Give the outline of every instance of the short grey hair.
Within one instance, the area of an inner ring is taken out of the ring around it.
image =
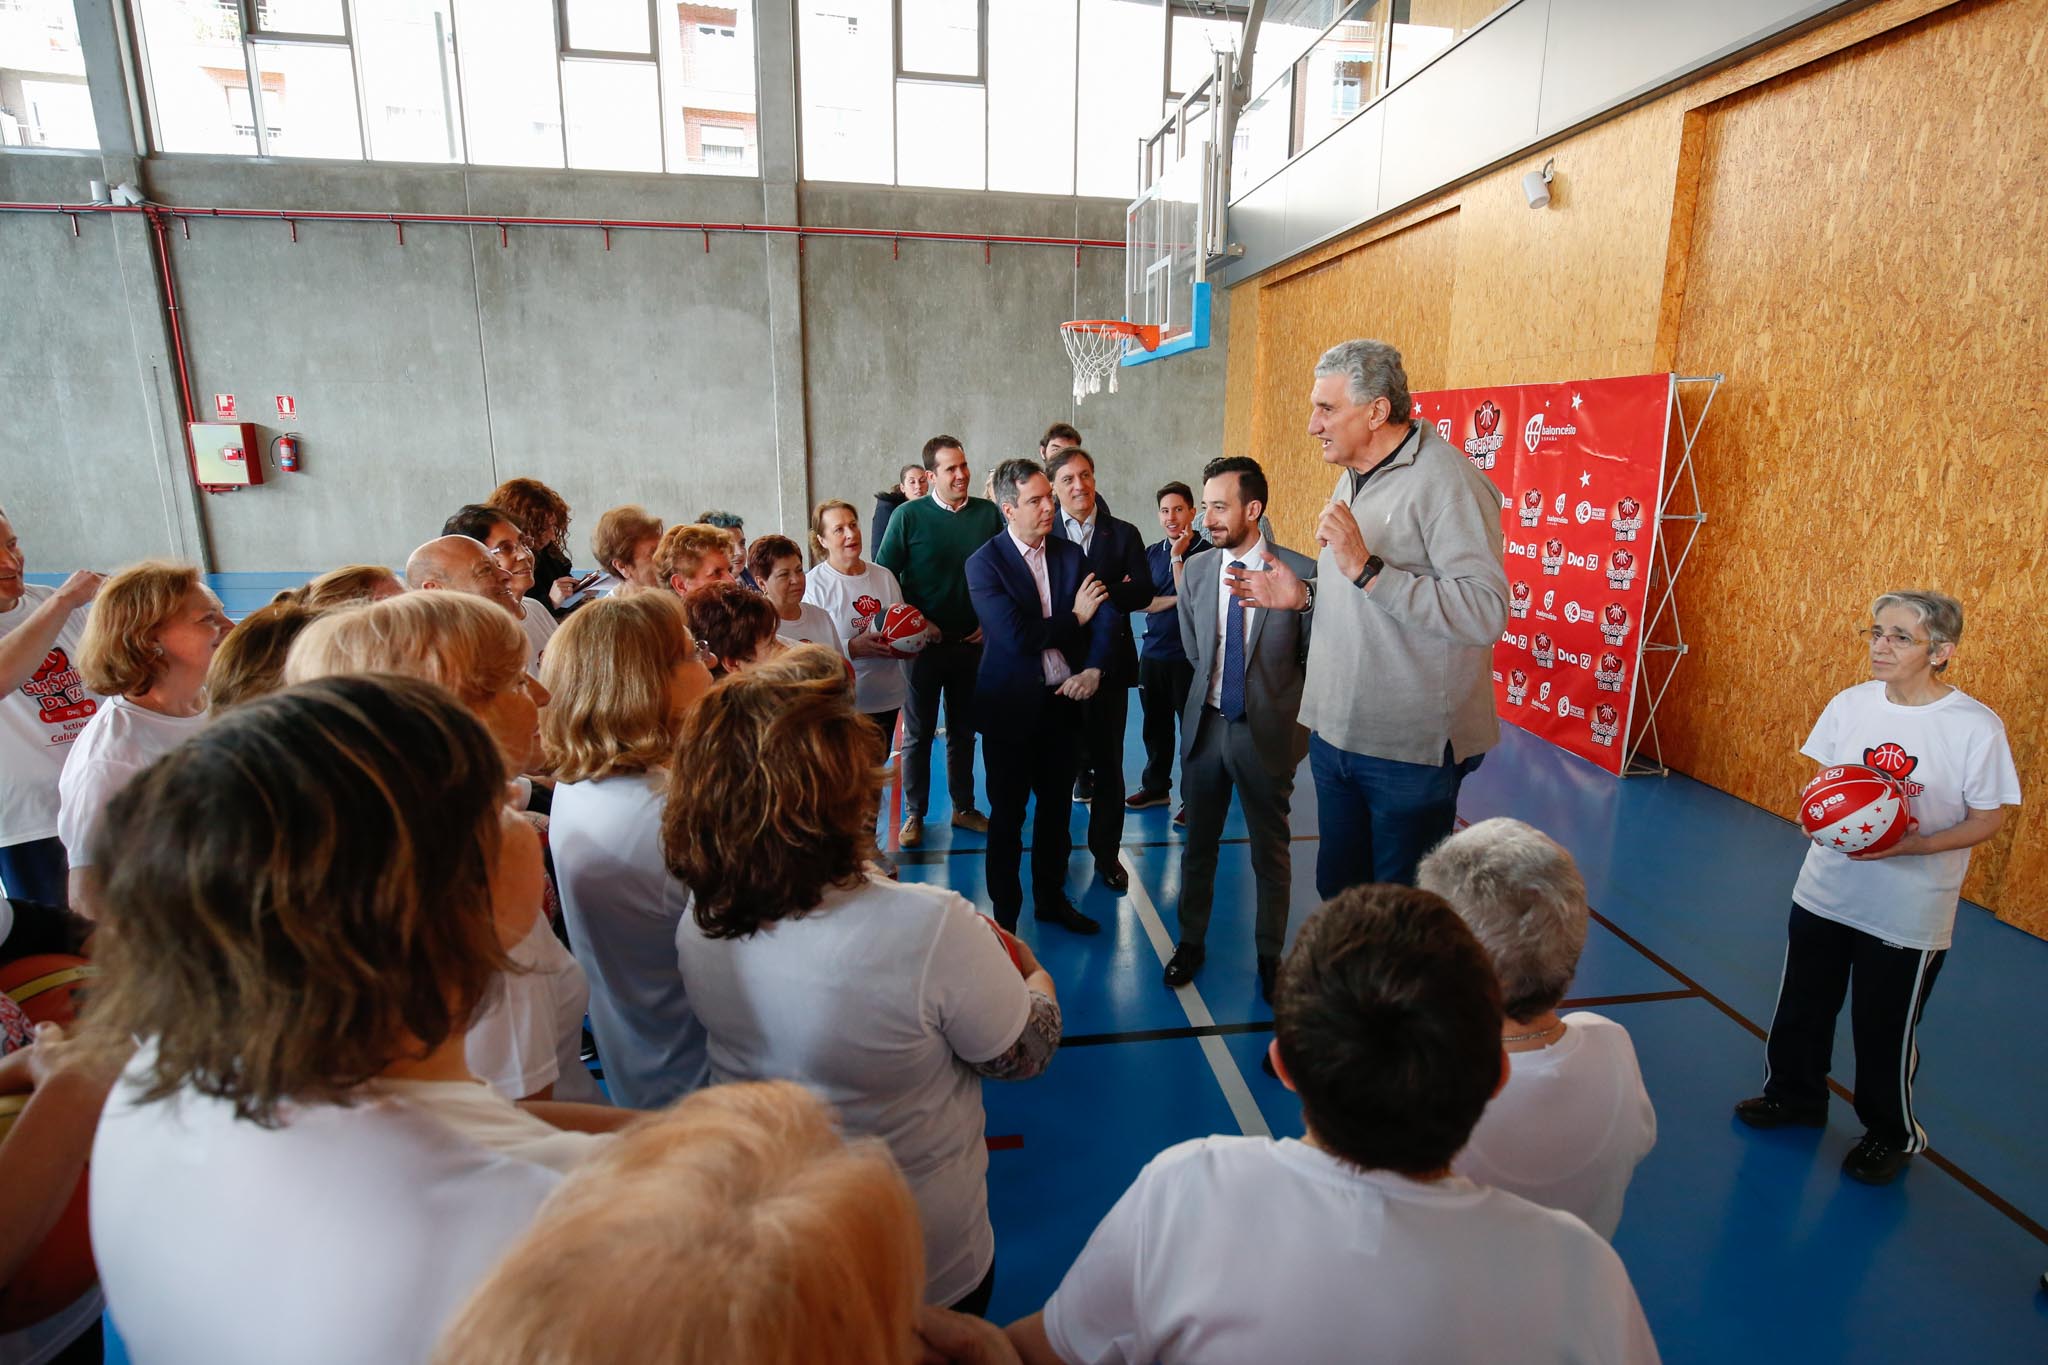
[[[1039,463],[1029,459],[1018,458],[1000,461],[990,475],[990,491],[999,508],[1005,505],[1015,505],[1018,501],[1020,486],[1034,477],[1045,475],[1045,471]]]
[[[1963,607],[1957,599],[1946,594],[1925,590],[1902,590],[1884,593],[1874,600],[1870,609],[1873,622],[1879,612],[1889,607],[1900,607],[1913,613],[1918,624],[1927,630],[1931,649],[1934,645],[1958,643],[1963,630],[1964,620]],[[1947,668],[1949,660],[1933,665],[1933,671],[1940,672]]]
[[[1347,377],[1347,392],[1354,403],[1362,405],[1384,396],[1390,403],[1389,421],[1403,423],[1412,419],[1413,403],[1401,355],[1395,347],[1376,340],[1355,339],[1338,344],[1326,351],[1317,362],[1314,373],[1318,379],[1338,374]]]
[[[1588,912],[1584,882],[1570,854],[1551,838],[1521,821],[1496,817],[1473,825],[1443,841],[1421,861],[1416,885],[1443,897],[1466,923],[1491,957],[1502,989],[1504,1014],[1523,1022],[1557,1006],[1572,981],[1587,936]]]

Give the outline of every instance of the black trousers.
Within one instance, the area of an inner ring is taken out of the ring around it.
[[[1946,952],[1894,946],[1862,930],[1811,913],[1795,904],[1790,912],[1784,973],[1767,1046],[1766,1096],[1794,1108],[1817,1112],[1826,1108],[1836,1018],[1853,983],[1852,1022],[1855,1110],[1870,1135],[1910,1153],[1922,1150],[1929,1144],[1912,1111],[1912,1085],[1919,1061],[1915,1033]]]
[[[1027,804],[1035,797],[1032,842],[1032,894],[1035,908],[1066,904],[1065,879],[1072,846],[1069,828],[1072,789],[1078,768],[1081,706],[1072,700],[1048,693],[1037,721],[985,736],[986,778],[990,803],[985,880],[997,923],[1014,930],[1021,910],[1022,827]]]
[[[1086,843],[1099,863],[1115,863],[1120,850],[1125,814],[1124,748],[1129,706],[1129,688],[1105,682],[1093,697],[1082,703],[1082,769],[1092,773],[1094,783]]]
[[[913,662],[905,708],[905,735],[903,747],[905,814],[922,818],[927,814],[930,786],[930,745],[937,728],[942,697],[947,731],[946,768],[949,798],[956,812],[974,809],[975,684],[982,652],[979,644],[943,642],[928,646]]]
[[[1177,751],[1177,724],[1183,713],[1193,679],[1193,665],[1185,659],[1158,659],[1142,656],[1139,662],[1143,741],[1147,759],[1139,785],[1144,792],[1171,793],[1174,761]]]

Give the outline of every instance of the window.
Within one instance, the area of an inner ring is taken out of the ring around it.
[[[37,147],[96,149],[99,144],[71,0],[0,0],[0,147]]]
[[[131,0],[149,98],[152,139],[155,150],[522,166],[757,173],[753,0],[702,4],[673,0]],[[78,114],[64,108],[62,94],[35,88],[43,123],[75,139]],[[69,11],[70,0],[0,0],[0,62],[5,60],[12,16],[29,8]],[[0,139],[49,142],[12,108],[0,107]],[[691,130],[706,119],[740,135],[707,143]],[[14,84],[0,78],[0,98]]]
[[[1161,122],[1160,94],[1162,78],[1156,64],[1165,61],[1165,5],[1137,0],[1080,0],[1078,77],[1083,114],[1076,136],[1076,193],[1130,200],[1137,192],[1137,145]]]
[[[737,164],[747,160],[749,144],[748,129],[737,126],[708,123],[701,125],[699,139],[702,160],[708,163]]]
[[[1169,15],[1169,45],[1165,99],[1168,104],[1176,104],[1214,71],[1214,54],[1220,51],[1238,52],[1241,40],[1242,18],[1234,13],[1225,18],[1215,12],[1221,5],[1205,6],[1206,13],[1176,5]]]
[[[898,0],[898,74],[982,81],[985,73],[982,33],[983,0]]]
[[[1041,0],[990,0],[988,54],[987,189],[1067,196],[1074,188],[1077,12],[1073,4],[1046,4]]]
[[[895,182],[893,0],[804,0],[798,15],[803,173],[807,178],[885,184]]]
[[[1387,0],[1357,0],[1296,64],[1296,123],[1293,146],[1296,155],[1339,127],[1377,94],[1374,77],[1380,65],[1380,48],[1384,35]]]
[[[1391,11],[1387,83],[1389,88],[1405,79],[1462,37],[1461,6],[1458,0],[1394,0]]]

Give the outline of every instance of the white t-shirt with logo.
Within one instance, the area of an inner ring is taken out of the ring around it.
[[[1566,1030],[1556,1043],[1539,1050],[1509,1054],[1510,1073],[1505,1087],[1487,1106],[1466,1147],[1453,1164],[1456,1174],[1577,1216],[1610,1241],[1622,1216],[1626,1191],[1636,1166],[1656,1143],[1656,1118],[1630,1037],[1622,1025],[1592,1013],[1576,1012],[1565,1016]]]
[[[1658,1352],[1623,1264],[1608,1244],[1576,1218],[1455,1176],[1424,1184],[1390,1172],[1361,1170],[1299,1140],[1213,1136],[1177,1144],[1153,1159],[1104,1218],[1046,1306],[1043,1323],[1054,1351],[1069,1365],[1239,1365],[1253,1361],[1309,1365],[1446,1365],[1514,1361],[1655,1362]]]
[[[827,612],[841,641],[850,646],[851,639],[872,629],[889,607],[905,601],[896,576],[889,569],[867,560],[863,572],[847,576],[823,562],[807,572],[804,601]],[[910,661],[878,655],[852,659],[856,678],[856,709],[867,715],[899,709],[907,696]]]
[[[274,1129],[236,1118],[231,1103],[190,1092],[144,1105],[126,1082],[116,1089],[98,1125],[91,1167],[91,1238],[109,1308],[135,1361],[198,1365],[351,1365],[426,1361],[446,1323],[525,1228],[561,1176],[549,1166],[479,1142],[471,1095],[447,1105],[451,1091],[483,1088],[445,1084],[372,1085],[354,1105],[293,1105]]]
[[[526,672],[538,678],[542,654],[559,624],[546,606],[529,597],[520,597],[521,628],[528,641],[528,660]]]
[[[134,776],[203,728],[208,716],[175,717],[159,714],[123,696],[104,701],[72,746],[59,780],[60,806],[57,831],[66,848],[69,865],[74,868],[90,865],[89,841],[110,800]]]
[[[472,1071],[508,1101],[524,1098],[552,1084],[553,1099],[604,1104],[605,1096],[581,1061],[581,1030],[589,993],[583,969],[560,943],[545,915],[537,915],[532,929],[508,954],[523,971],[500,973],[491,996],[472,1023],[466,1042],[466,1057]]]
[[[974,1290],[994,1262],[994,1237],[987,1210],[985,1129],[980,1077],[968,1065],[996,1059],[1017,1042],[1030,1016],[1030,995],[1005,948],[964,898],[944,887],[895,883],[870,873],[857,888],[829,890],[817,908],[739,939],[711,939],[686,915],[677,933],[677,952],[687,990],[708,1032],[713,1078],[718,1081],[784,1079],[799,1081],[838,1109],[846,1132],[885,1140],[916,1197],[925,1231],[928,1302],[949,1305]]]
[[[1884,682],[1873,680],[1842,691],[1829,702],[1800,752],[1823,765],[1864,764],[1885,770],[1906,783],[1909,811],[1918,821],[1918,833],[1933,834],[1962,822],[1969,809],[1986,810],[2021,803],[2020,783],[2001,719],[1986,706],[1957,689],[1927,706],[1903,706],[1886,699]],[[1891,944],[1926,950],[1947,949],[1970,855],[1968,849],[1859,862],[1835,850],[1810,846],[1792,895],[1797,904],[1814,914],[1861,929]]]
[[[846,648],[838,633],[832,616],[819,606],[806,602],[800,604],[798,620],[793,621],[779,620],[777,633],[779,638],[789,643],[809,643],[823,645],[845,654]]]
[[[660,1109],[703,1086],[709,1078],[704,1029],[694,1011],[677,962],[676,934],[689,905],[689,891],[669,873],[661,851],[661,818],[665,803],[666,773],[658,770],[557,785],[551,811],[549,840],[569,938],[589,983],[589,1014],[609,1091],[620,1106],[639,1109]]]
[[[68,753],[103,702],[85,687],[77,672],[77,658],[89,608],[80,607],[69,614],[39,668],[22,687],[0,696],[0,848],[55,836],[58,831],[59,802],[58,781]],[[0,638],[11,633],[56,592],[52,587],[30,584],[12,611],[0,612]]]

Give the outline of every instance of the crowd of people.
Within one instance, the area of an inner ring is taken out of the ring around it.
[[[1411,410],[1398,352],[1364,340],[1334,347],[1316,367],[1309,429],[1339,474],[1310,548],[1275,541],[1265,469],[1238,455],[1156,491],[1157,541],[1111,513],[1078,430],[1055,422],[1032,457],[997,461],[979,498],[963,441],[936,435],[873,509],[820,501],[801,544],[713,510],[673,527],[639,505],[606,510],[576,573],[564,499],[523,477],[452,513],[402,568],[344,565],[232,624],[196,569],[157,561],[30,586],[18,531],[0,510],[0,956],[86,955],[98,972],[75,1022],[33,1028],[0,996],[0,1092],[29,1094],[0,1148],[0,1286],[36,1261],[89,1159],[99,1289],[0,1339],[0,1359],[91,1359],[102,1301],[139,1361],[1102,1361],[1656,1359],[1656,1347],[1612,1239],[1657,1122],[1627,1031],[1595,1013],[1561,1012],[1587,933],[1586,887],[1566,850],[1527,823],[1495,818],[1454,832],[1458,786],[1496,739],[1488,653],[1507,616],[1497,492]],[[1096,934],[1068,893],[1073,803],[1084,803],[1093,877],[1124,894],[1124,813],[1169,804],[1184,835],[1169,988],[1202,970],[1226,814],[1235,799],[1249,829],[1258,983],[1275,1016],[1266,1069],[1302,1099],[1304,1139],[1203,1138],[1161,1152],[1112,1207],[1044,1308],[1002,1329],[984,1321],[997,1280],[981,1084],[1043,1075],[1063,1036],[1058,987],[1024,938],[1023,820],[1035,801],[1028,903],[1037,924]],[[1880,598],[1872,647],[1883,706],[1928,708],[1923,768],[1960,813],[1915,835],[1926,903],[1953,906],[1968,853],[2019,795],[1996,717],[1939,680],[1962,629],[1952,600],[1912,592]],[[1829,1031],[1848,978],[1884,980],[1850,935],[1869,864],[1822,852],[1800,884],[1770,1089],[1741,1112],[1754,1125],[1812,1122],[1827,1096],[1796,1029]],[[987,915],[954,890],[903,880],[876,835],[890,759],[901,757],[901,849],[924,843],[933,744],[943,735],[951,823],[986,836]],[[1291,898],[1291,789],[1305,757],[1318,790],[1317,910]],[[1882,1018],[1907,1048],[1947,937],[1936,905],[1917,971]],[[1872,1098],[1867,1120],[1899,1165],[1925,1142],[1910,1113],[1910,1068],[1900,1096]],[[1841,705],[1808,745],[1823,763],[1866,733]],[[1125,790],[1131,688],[1143,707],[1141,778]],[[923,629],[884,628],[906,604]]]

